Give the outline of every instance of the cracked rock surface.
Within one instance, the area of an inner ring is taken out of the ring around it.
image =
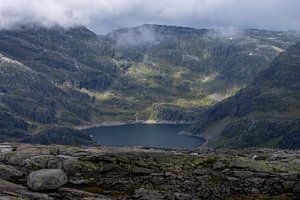
[[[264,199],[268,200],[275,199],[297,199],[300,195],[300,151],[295,151],[264,149],[226,150],[219,150],[201,149],[185,151],[140,148],[134,147],[79,147],[55,145],[44,146],[27,144],[6,143],[0,145],[0,199],[108,199],[168,199],[172,200],[199,199]]]

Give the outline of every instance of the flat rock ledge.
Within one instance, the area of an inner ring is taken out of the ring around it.
[[[250,200],[259,199],[270,200],[299,199],[300,193],[300,151],[265,149],[223,150],[200,149],[192,150],[171,150],[122,147],[118,148],[110,147],[78,147],[54,145],[45,146],[25,144],[6,143],[0,145],[0,199],[54,199],[79,199],[98,199],[163,199],[178,200],[201,199],[237,199]]]

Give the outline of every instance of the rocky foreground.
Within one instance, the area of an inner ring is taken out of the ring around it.
[[[88,147],[84,148],[53,145],[49,146],[22,144],[0,144],[0,199],[145,199],[244,199],[300,199],[300,151],[291,151],[264,149],[234,150],[217,150],[201,149],[190,151],[178,151],[136,148],[130,148]]]

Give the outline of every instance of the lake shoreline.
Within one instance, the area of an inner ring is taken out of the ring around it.
[[[196,135],[192,133],[185,130],[184,131],[180,131],[180,132],[176,134],[181,135],[192,137],[199,138],[204,141],[202,145],[201,146],[207,142],[207,139],[203,137],[199,136],[201,135]]]
[[[114,126],[132,125],[133,124],[181,124],[192,125],[193,123],[194,122],[176,121],[171,121],[163,120],[159,121],[153,120],[141,120],[137,121],[130,121],[126,122],[116,121],[105,122],[97,123],[89,125],[76,126],[72,128],[79,130],[84,130],[101,127]]]
[[[164,125],[188,125],[192,125],[193,123],[194,122],[178,121],[169,121],[163,120],[159,121],[151,120],[141,120],[137,121],[127,121],[129,122],[114,121],[104,122],[87,125],[79,126],[75,127],[75,129],[83,131],[86,130],[103,127],[114,127],[128,125],[142,124],[147,125],[159,125],[157,124]],[[202,147],[207,141],[207,140],[199,135],[195,135],[192,133],[185,130],[184,130],[177,133],[175,134],[180,135],[195,138],[199,139],[203,141],[202,144],[195,148],[197,148]],[[156,148],[158,147],[154,147],[152,148]]]
[[[161,148],[184,149],[194,149],[200,147],[204,141],[201,137],[195,136],[190,134],[188,135],[181,132],[185,130],[190,126],[190,122],[189,124],[181,122],[182,123],[168,122],[164,121],[156,122],[151,121],[151,123],[147,122],[138,122],[122,125],[118,125],[121,123],[114,123],[113,122],[114,126],[102,126],[85,130],[85,132],[91,136],[93,140],[97,142],[99,145],[112,146],[141,146],[151,148]]]

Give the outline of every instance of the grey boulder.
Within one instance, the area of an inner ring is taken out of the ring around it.
[[[31,175],[28,176],[27,183],[28,186],[31,190],[36,191],[42,191],[53,190],[58,188],[62,186],[67,183],[67,177],[63,170],[59,169],[43,169],[41,170],[35,171],[29,174]]]

